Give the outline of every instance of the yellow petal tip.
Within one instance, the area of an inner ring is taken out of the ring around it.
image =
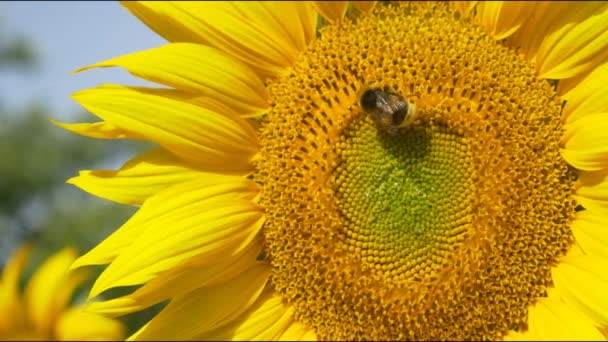
[[[79,73],[85,70],[86,67],[82,67],[84,68],[81,68],[74,70],[70,72],[70,75],[74,75]]]
[[[54,125],[59,127],[61,128],[69,131],[69,128],[68,128],[70,124],[58,121],[50,117],[47,117],[48,121]]]
[[[103,63],[102,61],[102,63],[98,63],[83,67],[77,69],[70,72],[71,75],[77,74],[81,72],[89,70],[95,68],[100,67],[104,67],[103,65],[99,65]]]
[[[78,258],[69,266],[68,270],[71,271],[72,271],[81,267],[89,265],[86,261],[86,258],[83,262],[83,258],[82,256]]]

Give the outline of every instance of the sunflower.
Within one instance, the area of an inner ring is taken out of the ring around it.
[[[125,329],[119,321],[85,311],[82,306],[68,307],[74,291],[89,277],[89,273],[85,270],[67,271],[78,255],[73,248],[64,248],[48,258],[33,274],[25,290],[22,299],[19,290],[20,278],[32,249],[32,245],[24,244],[16,250],[3,269],[0,280],[0,340],[119,340],[124,338]]]
[[[118,317],[164,302],[168,305],[129,339],[261,339],[384,340],[605,339],[601,332],[608,324],[607,234],[608,100],[605,84],[608,73],[608,5],[602,2],[571,3],[527,2],[386,3],[337,1],[333,2],[123,2],[124,7],[171,43],[159,47],[115,58],[85,68],[120,67],[163,88],[104,85],[75,93],[73,98],[102,121],[59,125],[73,132],[94,138],[147,140],[159,145],[115,170],[83,171],[69,182],[99,197],[140,207],[136,214],[114,233],[71,266],[108,264],[89,293],[92,298],[113,287],[136,286],[131,294],[90,304],[88,310]]]

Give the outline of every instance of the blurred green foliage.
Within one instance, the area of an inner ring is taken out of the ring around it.
[[[34,65],[37,59],[37,57],[33,49],[30,44],[28,44],[26,40],[21,38],[12,38],[14,39],[0,46],[0,67],[19,67],[27,69]]]
[[[137,145],[125,143],[121,145],[85,138],[69,133],[54,125],[48,120],[52,115],[43,103],[28,103],[17,109],[8,109],[0,106],[0,232],[3,236],[1,261],[5,260],[8,249],[13,249],[22,239],[33,239],[40,254],[45,255],[73,243],[82,253],[118,226],[135,210],[94,198],[64,183],[66,179],[76,174],[79,169],[90,168],[111,158],[126,158],[126,152],[134,153],[138,149]],[[0,44],[0,70],[25,71],[35,66],[34,49],[23,39],[6,45]],[[88,114],[80,113],[74,115],[74,121],[83,121]]]
[[[122,224],[135,212],[136,208],[117,204],[91,196],[64,182],[69,178],[76,175],[80,169],[94,169],[110,165],[114,168],[147,147],[143,143],[120,141],[97,140],[74,135],[52,124],[48,119],[53,116],[45,105],[40,103],[28,103],[17,109],[4,108],[0,93],[0,237],[0,269],[15,248],[25,241],[30,241],[35,247],[22,281],[27,281],[35,269],[50,255],[66,246],[75,246],[81,254],[89,250]],[[0,72],[27,72],[36,66],[41,57],[36,55],[34,48],[25,39],[14,39],[6,43],[0,43]],[[124,318],[131,332],[145,323],[160,307]],[[92,268],[94,276],[76,295],[76,301],[83,301],[95,277],[101,272],[102,268]],[[73,122],[87,121],[91,116],[83,112],[73,115]],[[122,289],[111,291],[111,296],[128,293]]]
[[[2,159],[0,166],[0,218],[5,224],[0,226],[0,234],[4,236],[3,243],[9,238],[15,246],[22,240],[30,240],[36,244],[35,257],[43,258],[49,254],[68,245],[73,245],[82,253],[87,251],[121,224],[134,212],[135,208],[123,206],[93,197],[65,183],[66,179],[76,174],[78,170],[94,167],[98,163],[114,156],[126,156],[122,148],[116,144],[84,138],[67,132],[51,124],[48,119],[49,114],[41,105],[34,105],[16,113],[6,114],[0,113],[0,134],[2,138],[0,145],[0,155]]]

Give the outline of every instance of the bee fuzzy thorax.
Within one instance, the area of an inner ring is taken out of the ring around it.
[[[383,90],[379,88],[369,88],[361,95],[360,102],[361,107],[366,113],[370,114],[379,127],[391,134],[398,132],[399,128],[406,127],[414,121],[416,114],[415,105],[407,101],[402,95],[392,92]]]

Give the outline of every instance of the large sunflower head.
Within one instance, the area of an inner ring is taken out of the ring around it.
[[[85,311],[82,306],[70,306],[73,293],[90,275],[84,269],[68,272],[69,267],[77,257],[76,251],[72,248],[65,248],[46,259],[42,265],[36,269],[22,294],[20,289],[21,277],[32,248],[30,244],[25,244],[16,250],[14,254],[3,268],[0,279],[0,340],[20,340],[31,341],[60,340],[64,341],[75,340],[85,341],[92,340],[115,340],[124,339],[125,328],[119,321],[93,313]]]
[[[608,325],[607,231],[608,103],[604,83],[608,75],[608,4],[529,2],[386,3],[338,2],[124,2],[128,10],[171,43],[160,47],[111,59],[86,68],[119,66],[139,77],[166,86],[157,88],[106,85],[76,93],[73,98],[102,120],[94,123],[60,124],[68,130],[94,138],[137,139],[158,143],[158,147],[129,161],[119,170],[83,171],[69,182],[91,193],[121,203],[142,206],[131,219],[72,266],[109,264],[91,290],[90,297],[117,286],[141,286],[126,296],[91,304],[88,310],[119,316],[170,300],[161,312],[130,338],[135,339],[230,339],[416,340],[459,339],[604,339],[601,330]]]

